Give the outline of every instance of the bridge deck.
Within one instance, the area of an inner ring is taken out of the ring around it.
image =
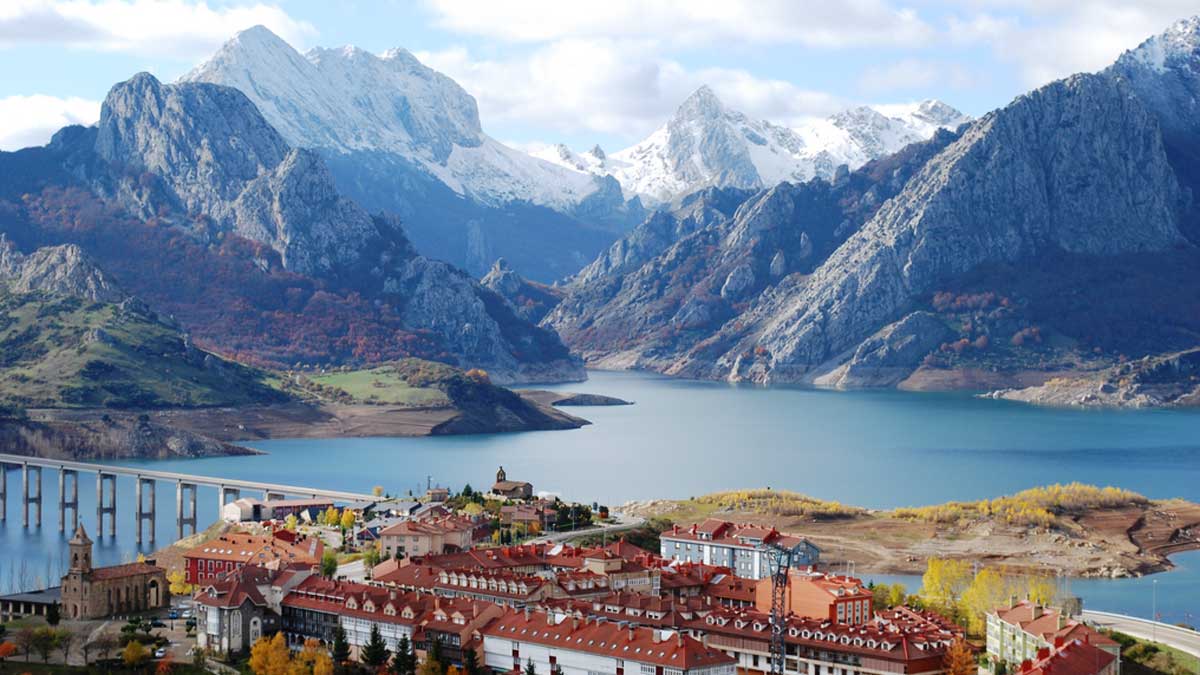
[[[28,465],[54,469],[63,469],[87,473],[98,473],[133,476],[140,476],[144,478],[243,490],[258,490],[288,495],[322,497],[347,501],[365,501],[379,499],[370,494],[238,479],[232,479],[154,470],[140,467],[130,467],[66,460],[49,459],[0,453],[0,465]]]

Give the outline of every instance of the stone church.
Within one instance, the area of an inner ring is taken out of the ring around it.
[[[69,543],[70,568],[62,580],[61,594],[62,614],[67,619],[95,619],[109,616],[165,607],[169,606],[169,587],[164,570],[148,562],[138,562],[108,567],[92,568],[92,543],[81,523]]]

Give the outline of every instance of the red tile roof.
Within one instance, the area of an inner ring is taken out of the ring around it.
[[[1028,601],[1021,601],[1010,607],[997,609],[996,615],[1001,620],[1043,640],[1049,644],[1053,644],[1056,638],[1067,640],[1082,639],[1095,645],[1110,647],[1114,647],[1118,644],[1106,636],[1077,621],[1063,617],[1060,626],[1060,611]]]
[[[805,541],[802,537],[780,533],[774,528],[754,524],[734,523],[714,518],[710,518],[699,524],[683,530],[677,526],[670,531],[661,533],[661,538],[671,540],[720,543],[721,545],[745,548],[754,548],[758,545],[749,542],[753,540],[768,543],[774,543],[789,547],[797,545]]]
[[[791,615],[788,620],[787,642],[829,650],[861,654],[902,662],[927,660],[940,663],[946,648],[962,630],[944,627],[942,622],[929,619],[920,613],[909,610],[905,612],[882,613],[866,624],[852,626]],[[770,641],[769,615],[752,609],[738,609],[714,606],[705,616],[685,624],[692,629],[707,632],[711,637],[722,636],[729,638]]]
[[[263,565],[274,562],[289,564],[296,562],[314,564],[319,563],[323,553],[323,544],[316,538],[301,536],[295,537],[294,541],[288,541],[294,534],[284,531],[271,535],[260,535],[244,533],[229,533],[195,546],[184,553],[184,559],[227,561],[242,563],[248,565]]]
[[[1095,675],[1101,672],[1116,659],[1116,655],[1081,640],[1077,640],[1067,643],[1059,649],[1033,662],[1025,661],[1020,666],[1019,675]]]
[[[101,580],[118,579],[138,576],[158,574],[165,572],[160,568],[152,564],[141,562],[136,562],[119,565],[92,569],[91,580]]]
[[[686,670],[735,663],[733,658],[677,631],[663,631],[651,628],[623,626],[613,622],[555,618],[552,613],[515,610],[509,610],[480,631],[484,636],[535,644],[670,668]]]

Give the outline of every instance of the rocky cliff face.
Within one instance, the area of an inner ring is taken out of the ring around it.
[[[95,143],[97,155],[121,171],[110,187],[113,197],[142,217],[151,217],[164,208],[211,219],[212,227],[270,245],[280,256],[286,268],[302,274],[339,275],[356,265],[380,237],[369,215],[337,193],[325,164],[312,152],[290,148],[244,95],[231,88],[207,84],[164,85],[144,72],[112,88],[104,103]]]
[[[1102,74],[1124,82],[1155,116],[1162,130],[1167,155],[1182,184],[1189,192],[1189,204],[1184,216],[1184,231],[1194,243],[1200,243],[1200,17],[1193,17],[1176,22],[1161,34],[1150,38],[1134,49],[1126,52]]]
[[[561,301],[564,293],[561,289],[527,280],[510,267],[505,259],[501,258],[497,260],[487,274],[481,280],[481,284],[505,299],[518,315],[531,322],[538,323]]]
[[[887,323],[900,317],[918,298],[935,290],[935,286],[986,263],[1012,261],[1052,250],[1103,256],[1136,251],[1165,250],[1184,243],[1176,224],[1181,192],[1165,154],[1156,120],[1127,89],[1102,76],[1081,75],[1048,85],[971,125],[960,138],[932,159],[905,187],[807,279],[795,279],[741,317],[739,325],[725,326],[709,346],[727,345],[713,361],[712,352],[691,354],[671,369],[675,372],[774,382],[806,381],[846,359],[845,353]]]
[[[287,274],[309,277],[333,291],[366,297],[398,314],[405,329],[434,338],[444,350],[439,356],[463,366],[486,368],[497,381],[583,379],[582,370],[554,334],[519,318],[505,302],[457,268],[417,255],[395,217],[373,216],[339,193],[323,160],[315,152],[291,148],[242,93],[232,88],[204,83],[162,84],[146,73],[115,86],[105,102],[97,130],[60,135],[56,145],[44,151],[69,165],[67,171],[119,209],[174,229],[204,246],[213,247],[235,238],[264,246],[276,255],[250,247],[256,265],[268,270],[280,265]],[[379,331],[368,326],[361,327],[368,336]],[[210,269],[197,264],[197,275]]]
[[[527,273],[546,281],[567,276],[644,215],[639,201],[626,202],[616,181],[548,163],[506,146],[483,132],[475,99],[450,78],[426,66],[405,49],[392,49],[379,56],[354,47],[312,50],[303,55],[261,25],[239,33],[207,61],[182,78],[183,82],[220,84],[241,91],[292,147],[315,150],[325,157],[341,192],[372,210],[384,210],[402,216],[419,251],[482,274],[497,256],[507,257]]]
[[[567,287],[567,297],[544,320],[590,361],[600,366],[666,369],[696,345],[708,339],[726,322],[735,322],[757,302],[772,295],[791,278],[810,274],[891,196],[899,192],[912,174],[956,137],[944,130],[927,143],[917,144],[892,157],[873,162],[852,173],[842,172],[832,183],[821,180],[800,184],[783,183],[768,190],[754,192],[731,189],[710,189],[690,195],[675,212],[655,214],[587,267]]]
[[[78,246],[66,245],[40,248],[28,255],[22,255],[0,232],[0,282],[7,284],[10,291],[17,293],[41,292],[80,298],[93,302],[116,303],[126,299],[126,295],[90,259]]]

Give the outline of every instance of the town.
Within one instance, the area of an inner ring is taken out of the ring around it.
[[[655,675],[784,673],[810,675],[1120,675],[1122,641],[1079,620],[1079,600],[1061,596],[1046,579],[1010,577],[947,560],[931,560],[921,595],[894,584],[869,585],[821,560],[821,550],[805,538],[766,527],[711,518],[686,527],[616,520],[605,505],[572,503],[536,493],[531,483],[510,479],[501,466],[490,489],[453,491],[430,484],[424,495],[393,498],[377,487],[372,500],[337,503],[334,499],[238,498],[221,506],[221,522],[148,558],[107,568],[92,565],[93,541],[80,523],[69,542],[69,569],[58,586],[0,597],[0,658],[53,663],[199,672],[231,667],[253,673],[509,673]]]

